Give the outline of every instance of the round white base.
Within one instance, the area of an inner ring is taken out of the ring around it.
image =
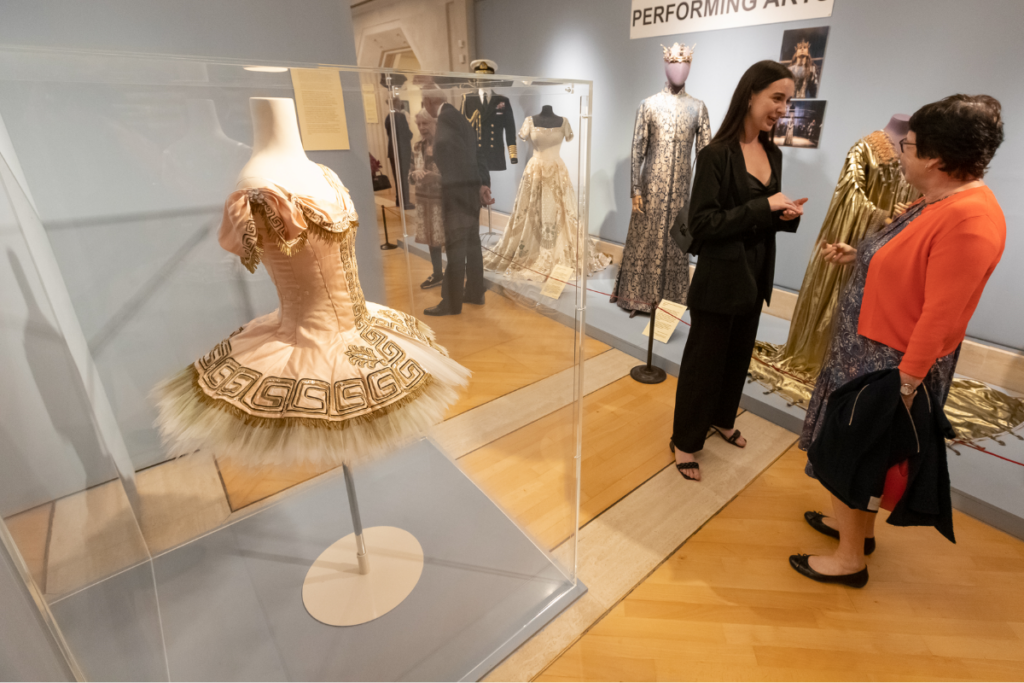
[[[372,621],[397,607],[414,589],[422,573],[425,558],[421,545],[411,533],[395,527],[380,526],[363,529],[370,572],[360,575],[357,559],[355,534],[351,534],[334,543],[322,553],[309,570],[304,581],[302,593],[305,608],[312,617],[325,624],[336,626],[352,626]]]

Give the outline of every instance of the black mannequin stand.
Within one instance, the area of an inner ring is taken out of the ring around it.
[[[649,325],[649,338],[647,358],[646,364],[633,367],[630,372],[631,377],[636,381],[646,384],[655,384],[660,383],[666,380],[666,372],[662,369],[653,365],[653,350],[655,323],[657,308],[656,304],[651,311],[651,319]]]
[[[386,211],[386,207],[382,206],[382,216],[383,224],[385,235],[385,243],[379,246],[381,250],[389,250],[397,248],[398,245],[390,243],[388,235],[387,224]]]
[[[534,126],[541,128],[558,128],[562,126],[564,121],[563,117],[556,115],[550,105],[544,105],[540,113],[532,117]]]

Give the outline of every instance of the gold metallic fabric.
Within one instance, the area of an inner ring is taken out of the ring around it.
[[[957,377],[952,382],[944,411],[960,440],[969,441],[992,437],[1009,432],[1024,422],[1024,400],[1001,392],[980,381]],[[814,387],[816,377],[806,377],[783,366],[784,346],[757,341],[750,369],[751,376],[759,382],[778,394],[793,404],[805,406],[809,403]]]
[[[856,247],[862,238],[884,225],[899,206],[915,201],[920,194],[903,179],[896,151],[885,132],[875,131],[857,142],[849,151],[805,274],[785,345],[781,346],[760,341],[756,343],[750,368],[751,376],[792,403],[807,406],[830,340],[834,310],[850,269],[825,264],[818,255],[823,243],[844,242]],[[961,439],[972,440],[1006,432],[1024,422],[1024,402],[977,381],[958,378],[953,382],[945,411]]]
[[[858,140],[848,153],[830,205],[811,256],[803,281],[781,360],[785,369],[794,370],[803,376],[816,377],[829,342],[832,319],[847,269],[823,263],[818,254],[823,243],[843,242],[855,247],[865,235],[881,227],[899,205],[915,201],[920,194],[903,179],[898,158],[887,135],[880,130]]]

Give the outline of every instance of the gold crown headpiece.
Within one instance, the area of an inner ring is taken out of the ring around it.
[[[688,63],[692,62],[693,54],[695,47],[688,47],[677,42],[670,48],[661,45],[664,53],[664,61],[668,63]]]
[[[796,48],[794,53],[794,57],[799,56],[806,56],[810,57],[810,43],[807,41],[801,41],[797,43]]]

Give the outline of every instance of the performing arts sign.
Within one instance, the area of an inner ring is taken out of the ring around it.
[[[662,0],[633,0],[630,23],[630,38],[634,39],[695,32],[819,18],[831,16],[834,0],[680,0],[676,2],[666,2]]]

